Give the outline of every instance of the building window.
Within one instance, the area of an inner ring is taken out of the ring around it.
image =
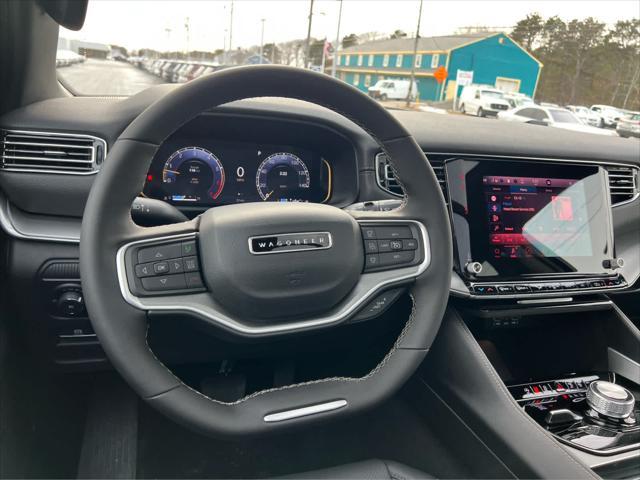
[[[345,58],[345,65],[347,65],[347,67],[350,63],[350,55],[346,55]]]
[[[358,55],[357,62],[357,66],[362,66],[363,64],[363,55]]]
[[[422,64],[422,54],[416,54],[415,59],[415,68],[421,68]]]
[[[402,66],[403,56],[402,54],[398,54],[396,57],[396,62],[395,64],[396,68],[401,68]]]
[[[355,86],[359,86],[360,79],[360,75],[357,73],[355,73],[353,79],[353,85]]]
[[[389,65],[389,54],[385,54],[383,57],[383,67],[388,67]]]
[[[437,68],[439,63],[439,54],[433,54],[431,60],[431,68]]]
[[[371,75],[365,75],[364,81],[364,85],[365,87],[369,87],[371,84]]]
[[[371,67],[373,66],[374,62],[374,55],[370,54],[369,56],[368,54],[368,66]]]

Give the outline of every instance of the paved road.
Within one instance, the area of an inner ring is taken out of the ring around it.
[[[163,80],[125,62],[119,62],[107,60],[88,59],[83,63],[57,69],[62,82],[79,94],[86,95],[112,95],[125,96],[132,95],[153,85],[164,83]]]

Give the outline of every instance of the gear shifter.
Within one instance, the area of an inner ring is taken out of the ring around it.
[[[598,380],[590,383],[586,393],[586,400],[591,409],[604,417],[618,420],[627,418],[632,414],[635,404],[635,399],[632,393],[625,388],[619,385],[610,382]]]

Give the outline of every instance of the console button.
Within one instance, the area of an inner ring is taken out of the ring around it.
[[[383,253],[379,255],[380,259],[380,265],[383,266],[399,265],[411,263],[414,259],[414,251],[400,251],[398,252]]]
[[[408,226],[385,226],[383,227],[375,227],[375,231],[377,238],[382,239],[409,239],[413,237],[411,230]]]
[[[403,243],[402,249],[405,250],[416,250],[418,247],[418,243],[416,239],[410,239],[406,240],[402,240],[402,245]]]
[[[514,288],[516,292],[521,293],[528,293],[532,290],[531,289],[528,285],[515,285]]]
[[[185,279],[187,287],[188,288],[201,288],[204,286],[199,272],[189,272],[185,274]]]
[[[168,262],[169,266],[169,273],[182,273],[184,270],[183,260],[180,258],[176,259],[173,259]]]
[[[513,293],[514,291],[514,287],[510,285],[499,285],[497,288],[499,293],[506,294]]]
[[[378,251],[378,242],[375,240],[365,240],[365,252],[368,253],[377,253]]]
[[[378,247],[378,251],[381,252],[387,252],[391,251],[391,241],[389,240],[379,240],[377,241]]]
[[[164,261],[166,262],[160,262],[154,263],[153,267],[156,274],[164,274],[169,272],[169,266],[168,262]]]
[[[373,227],[361,227],[363,237],[365,240],[369,239],[373,239],[377,238],[376,235],[376,229]]]
[[[369,254],[371,255],[366,255],[365,266],[365,270],[375,268],[380,266],[380,258],[378,254]]]
[[[144,263],[163,260],[180,257],[182,250],[180,242],[174,244],[160,245],[151,247],[143,248],[138,251],[138,263]]]
[[[544,285],[542,284],[529,284],[528,286],[531,292],[539,292],[544,290]]]
[[[135,273],[138,278],[140,278],[154,275],[153,264],[151,263],[147,263],[145,264],[136,265],[135,268]]]
[[[603,281],[593,281],[590,283],[590,287],[597,288],[601,288],[605,286],[605,285]]]
[[[494,286],[488,285],[476,285],[478,286],[474,286],[474,292],[481,295],[492,295],[497,293],[496,289]]]
[[[177,275],[171,275],[143,278],[142,281],[143,286],[146,290],[153,291],[173,290],[186,288],[185,276],[182,274]]]
[[[199,270],[199,265],[197,257],[193,256],[189,257],[186,257],[183,259],[184,269],[186,272],[195,271]]]
[[[195,240],[189,240],[191,241],[186,241],[182,242],[182,256],[188,256],[195,255],[196,253],[196,244]]]

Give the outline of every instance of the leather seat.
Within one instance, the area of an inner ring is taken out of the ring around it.
[[[284,477],[290,479],[321,479],[378,480],[382,479],[389,480],[402,480],[433,479],[434,477],[411,467],[396,462],[384,460],[373,459],[319,470],[317,470],[291,475]]]

